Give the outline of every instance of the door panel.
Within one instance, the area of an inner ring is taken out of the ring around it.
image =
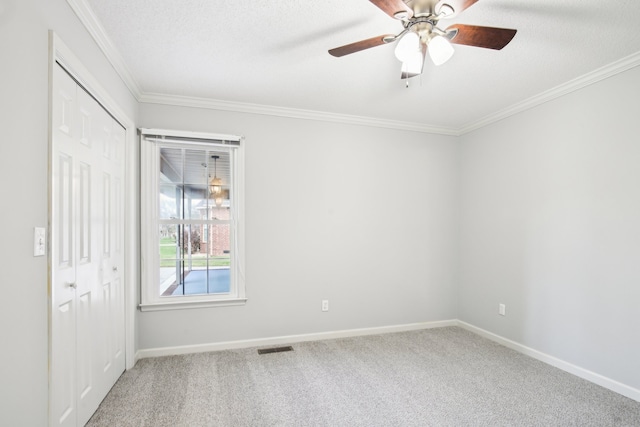
[[[58,156],[58,163],[59,167],[57,177],[57,187],[59,199],[55,209],[58,217],[59,229],[58,241],[59,245],[58,258],[58,267],[64,269],[73,268],[73,248],[72,244],[73,240],[73,222],[74,220],[72,210],[73,186],[73,176],[72,157],[64,152],[60,152]]]
[[[113,338],[106,326],[103,335],[103,339],[104,345],[102,357],[103,363],[103,371],[106,376],[110,377],[110,370],[112,366],[112,359],[111,357],[113,345]],[[112,312],[111,303],[112,303],[111,292],[111,283],[107,283],[102,285],[102,290],[105,312],[105,326],[112,322],[111,316]]]
[[[123,263],[123,255],[121,249],[123,232],[122,192],[123,162],[117,161],[118,137],[124,143],[124,129],[60,67],[56,67],[53,74],[52,147],[52,190],[51,235],[52,240],[51,381],[51,424],[57,426],[82,426],[87,422],[124,369],[124,294],[119,281]]]
[[[93,356],[91,351],[87,351],[83,349],[79,349],[77,359],[78,391],[81,401],[87,399],[93,390],[93,375],[92,362]],[[90,342],[92,338],[92,302],[91,293],[88,292],[78,298],[77,325],[77,343]]]
[[[105,246],[103,256],[103,284],[109,288],[108,294],[109,300],[105,300],[105,308],[111,327],[107,332],[110,346],[107,351],[111,370],[109,374],[113,385],[125,367],[124,346],[124,294],[121,277],[124,263],[123,245],[124,233],[123,176],[124,164],[123,159],[125,130],[118,124],[112,121],[112,127],[109,133],[109,139],[106,143],[107,149],[103,150],[102,166],[104,173],[104,202]]]
[[[114,280],[112,290],[112,306],[115,308],[114,313],[114,321],[119,327],[115,328],[114,330],[115,334],[114,347],[112,355],[117,366],[121,360],[124,364],[124,327],[119,326],[124,318],[124,313],[122,309],[123,305],[119,302],[124,300],[124,294],[120,278]]]
[[[92,221],[91,214],[91,195],[92,191],[91,186],[91,177],[92,169],[90,165],[80,161],[79,168],[78,191],[78,203],[79,207],[78,214],[78,229],[79,233],[78,246],[79,264],[86,264],[91,263],[91,253],[92,255],[91,245],[92,241],[91,236],[91,225]]]
[[[102,223],[103,227],[103,260],[108,261],[110,257],[111,247],[111,222],[112,218],[111,205],[111,194],[112,190],[111,185],[111,178],[110,173],[104,172],[102,181],[103,181],[102,195],[103,201],[102,205],[103,211],[103,219]]]
[[[52,366],[51,413],[53,423],[58,426],[74,426],[75,422],[77,404],[76,363],[76,354],[75,350],[76,334],[75,321],[76,317],[75,300],[76,273],[74,259],[74,232],[73,195],[74,191],[73,142],[73,117],[71,113],[76,107],[76,82],[54,73],[54,85],[56,89],[53,94],[52,137],[57,146],[52,153],[52,188],[54,193],[51,216],[52,232],[52,297],[51,362]]]
[[[61,426],[75,426],[76,404],[75,365],[75,353],[69,353],[69,349],[75,347],[75,309],[73,300],[70,300],[56,306],[54,312],[56,317],[57,325],[63,330],[67,331],[67,333],[60,333],[53,337],[56,341],[52,343],[52,357],[57,360],[57,368],[54,372],[53,381],[56,386],[55,393],[52,397],[52,413],[55,424]]]
[[[100,113],[102,109],[81,87],[77,88],[77,104],[75,125],[74,154],[77,166],[75,198],[76,218],[74,225],[77,231],[76,246],[77,308],[77,331],[76,350],[78,361],[77,379],[78,389],[78,402],[77,425],[84,425],[95,411],[104,396],[102,381],[96,370],[95,363],[96,328],[100,320],[101,303],[99,295],[96,291],[100,265],[99,260],[99,252],[100,232],[94,228],[99,221],[100,204],[99,181],[100,166],[96,160],[100,158],[96,153],[96,128],[99,124]]]

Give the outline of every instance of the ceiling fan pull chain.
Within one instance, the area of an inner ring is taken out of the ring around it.
[[[409,78],[410,76],[408,72],[408,65],[405,65],[407,64],[403,62],[402,67],[402,72],[405,77],[404,76],[405,83],[405,87],[408,89],[410,85]]]

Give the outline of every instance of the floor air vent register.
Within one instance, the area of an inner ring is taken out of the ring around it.
[[[258,349],[258,354],[262,355],[265,354],[277,353],[284,352],[293,351],[293,347],[291,346],[287,346],[283,347],[279,347],[262,349]]]

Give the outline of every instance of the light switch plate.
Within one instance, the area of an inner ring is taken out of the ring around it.
[[[45,256],[46,240],[46,229],[42,227],[34,227],[34,257],[41,256]]]

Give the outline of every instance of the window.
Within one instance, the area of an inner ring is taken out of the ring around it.
[[[241,304],[246,303],[243,268],[243,225],[242,221],[243,175],[243,150],[240,137],[141,128],[141,152],[142,278],[141,307],[142,311]]]

